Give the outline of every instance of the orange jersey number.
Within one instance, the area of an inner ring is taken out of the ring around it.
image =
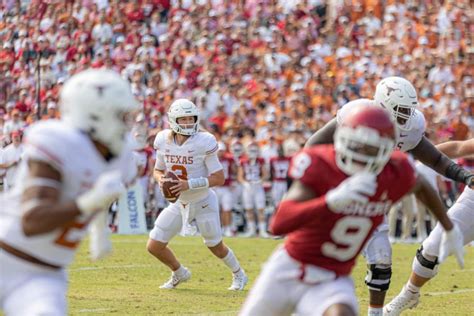
[[[176,173],[177,177],[182,180],[188,180],[188,176],[187,171],[185,166],[181,165],[173,165],[171,168],[172,171]],[[175,172],[178,171],[180,172]]]
[[[74,235],[74,232],[79,230],[83,230],[89,221],[83,222],[76,221],[72,221],[64,226],[63,229],[58,237],[57,239],[56,237],[55,243],[64,247],[73,249],[77,247],[78,246],[80,242],[80,238],[74,238],[73,233]]]

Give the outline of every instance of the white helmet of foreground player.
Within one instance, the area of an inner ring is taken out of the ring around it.
[[[400,77],[389,77],[384,79],[377,84],[374,99],[376,103],[386,109],[390,112],[398,127],[403,130],[410,130],[412,119],[415,114],[415,109],[417,108],[418,104],[417,94],[415,89],[409,81]]]
[[[173,131],[178,134],[189,136],[193,135],[197,133],[199,129],[199,111],[194,103],[186,99],[176,99],[171,105],[168,112],[168,118],[170,126]],[[190,124],[178,124],[178,119],[184,117],[194,117],[194,123]]]
[[[70,78],[65,84],[60,93],[61,113],[61,119],[71,126],[87,132],[93,140],[95,140],[106,146],[112,154],[116,155],[120,153],[122,149],[132,125],[132,112],[139,109],[138,104],[131,91],[130,84],[117,73],[111,70],[95,69],[91,69],[79,73]]]
[[[389,114],[384,110],[378,107],[370,106],[354,108],[338,127],[334,136],[334,143],[336,154],[336,162],[339,168],[346,174],[351,175],[361,171],[366,171],[376,174],[380,173],[389,159],[394,149],[396,134],[396,128]]]

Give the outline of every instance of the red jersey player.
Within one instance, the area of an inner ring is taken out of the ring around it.
[[[250,293],[240,314],[245,315],[289,315],[293,313],[300,315],[357,315],[358,309],[354,287],[350,274],[356,258],[373,231],[382,221],[390,206],[411,190],[417,190],[446,230],[453,230],[454,226],[446,215],[443,205],[436,193],[422,177],[417,178],[413,166],[404,153],[393,151],[395,140],[395,127],[389,116],[383,109],[367,107],[354,110],[336,132],[334,145],[323,145],[306,149],[294,157],[289,171],[294,181],[287,195],[280,205],[269,228],[276,235],[288,234],[284,246],[278,249],[269,260]],[[460,248],[455,242],[450,241],[445,244],[452,251]]]
[[[233,236],[234,230],[232,227],[232,210],[234,203],[233,195],[231,186],[233,181],[232,176],[236,171],[236,166],[235,161],[231,154],[227,152],[225,144],[222,142],[218,142],[218,154],[219,160],[223,168],[225,180],[223,185],[215,187],[215,191],[217,195],[219,203],[223,235],[227,237]]]
[[[265,193],[263,185],[263,181],[267,178],[267,170],[265,167],[265,160],[260,157],[260,150],[258,144],[253,141],[246,146],[246,156],[241,158],[238,174],[238,181],[242,184],[243,188],[242,198],[243,202],[243,206],[246,212],[247,220],[247,232],[243,235],[246,237],[254,237],[256,234],[256,227],[254,212],[257,209],[257,220],[260,237],[269,237],[267,230],[264,211],[265,207]]]
[[[280,144],[278,148],[278,156],[272,157],[269,162],[270,166],[270,175],[272,182],[272,198],[273,204],[276,208],[279,204],[284,195],[288,189],[288,174],[291,158],[284,155],[283,146]]]

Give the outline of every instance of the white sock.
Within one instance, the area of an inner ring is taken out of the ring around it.
[[[172,272],[179,277],[183,277],[185,273],[186,270],[185,269],[181,264],[180,266],[176,271]]]
[[[248,222],[247,225],[248,231],[254,233],[256,232],[256,227],[255,222],[251,221],[252,222]]]
[[[409,280],[406,285],[406,290],[412,293],[419,293],[420,289],[421,288],[415,285]]]
[[[369,305],[368,311],[368,315],[371,316],[383,316],[383,308],[379,308],[371,307]]]
[[[259,228],[260,234],[265,233],[266,233],[266,224],[263,222],[264,223],[260,222],[259,224]]]
[[[225,257],[221,259],[231,270],[234,273],[236,273],[240,271],[241,270],[240,265],[236,257],[233,252],[230,248],[227,249],[229,249],[228,253]]]

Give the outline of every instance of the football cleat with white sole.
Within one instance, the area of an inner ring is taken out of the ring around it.
[[[162,289],[173,289],[177,287],[180,283],[184,283],[185,282],[191,278],[191,272],[186,268],[184,268],[184,274],[180,277],[175,273],[173,272],[169,280],[159,287]]]
[[[405,286],[400,293],[388,304],[384,306],[383,313],[384,316],[397,316],[401,314],[405,310],[414,308],[418,305],[419,301],[420,293],[413,293],[405,289]]]
[[[248,281],[248,278],[243,269],[240,269],[237,273],[233,273],[233,278],[231,286],[228,289],[228,290],[237,291],[243,290]]]
[[[241,234],[240,237],[249,238],[256,237],[257,235],[256,231],[254,230],[247,230],[246,232]]]

